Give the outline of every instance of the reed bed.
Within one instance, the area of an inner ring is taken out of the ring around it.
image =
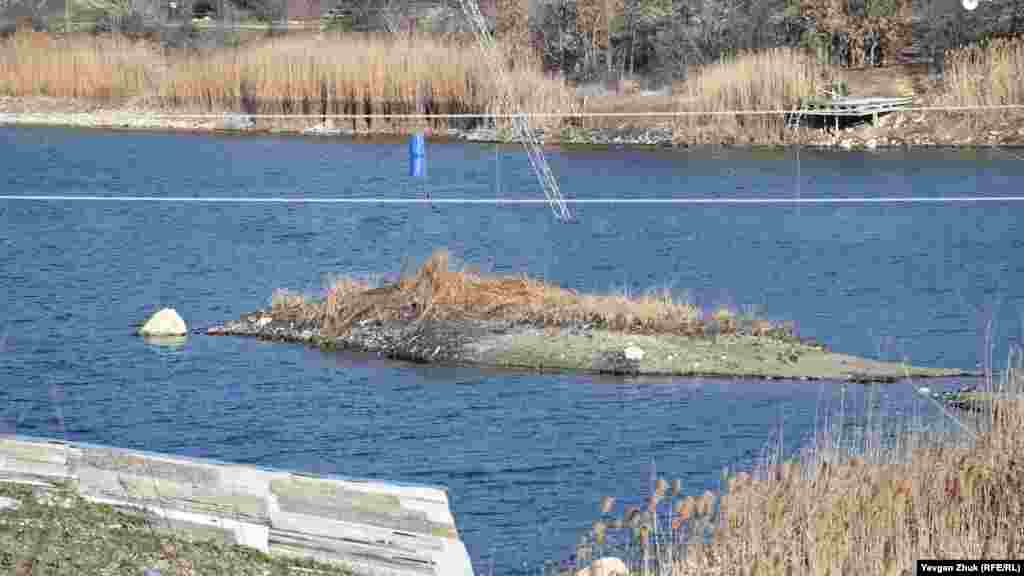
[[[1000,38],[981,44],[976,44],[951,50],[946,53],[943,75],[943,103],[956,106],[983,106],[1017,104],[1024,104],[1024,38]]]
[[[329,35],[321,39],[294,37],[268,41],[257,47],[218,52],[213,57],[197,56],[188,58],[173,67],[160,92],[160,99],[169,107],[194,106],[209,110],[238,110],[258,114],[462,114],[490,112],[498,106],[500,94],[489,69],[474,48],[463,49],[426,37],[403,39],[380,36]],[[521,111],[556,111],[572,104],[560,83],[544,80],[539,74],[516,72],[515,100]]]
[[[15,96],[43,95],[106,101],[130,96],[142,97],[159,109],[198,112],[236,112],[252,114],[470,114],[506,112],[498,85],[475,47],[425,36],[407,37],[331,33],[290,35],[237,47],[198,52],[174,51],[160,53],[153,46],[116,37],[77,36],[61,40],[39,33],[22,31],[0,43],[0,94]],[[538,69],[516,65],[509,75],[515,112],[555,112],[572,110],[574,99],[561,79],[543,76]],[[381,127],[377,121],[364,120],[367,130]],[[436,121],[434,126],[443,127],[449,123]]]
[[[158,75],[164,66],[163,57],[148,45],[119,37],[96,37],[84,35],[67,38],[59,38],[40,32],[20,31],[8,38],[0,41],[0,95],[13,96],[42,96],[110,100],[142,95],[153,89],[158,81]]]
[[[960,558],[995,559],[1024,556],[1024,529],[1017,520],[1024,512],[1024,406],[1024,352],[1016,348],[1003,375],[988,378],[985,387],[991,401],[979,412],[953,414],[957,425],[948,430],[911,428],[906,421],[896,432],[883,418],[868,416],[865,434],[855,442],[842,439],[844,419],[835,422],[800,457],[784,460],[775,452],[750,472],[724,473],[721,490],[686,496],[682,483],[658,480],[643,506],[628,506],[618,511],[611,496],[603,498],[597,511],[599,518],[581,538],[571,572],[602,556],[623,558],[630,576],[675,576],[728,574],[807,575],[876,574],[886,576],[914,574],[917,559]]]
[[[837,74],[832,68],[821,64],[811,55],[802,50],[790,48],[775,48],[757,52],[744,52],[695,70],[676,92],[680,111],[714,113],[706,116],[688,116],[681,119],[676,126],[677,139],[684,142],[701,143],[708,140],[719,142],[724,138],[740,143],[777,143],[786,139],[783,115],[743,116],[726,114],[731,111],[746,110],[791,110],[796,108],[803,99],[816,96]]]
[[[1024,37],[1011,38],[1000,38],[947,51],[937,104],[952,106],[991,106],[1024,104]],[[1018,123],[1024,120],[1024,115],[1018,110],[993,110],[984,112],[954,113],[947,116],[947,122],[964,123],[971,129],[1005,129],[1009,123]]]
[[[527,322],[549,326],[562,326],[582,323],[611,330],[643,333],[706,334],[710,329],[719,334],[741,331],[780,337],[793,337],[792,326],[774,324],[762,319],[747,318],[722,307],[705,316],[696,306],[676,298],[666,289],[637,296],[621,294],[582,294],[524,276],[486,276],[469,269],[451,270],[447,250],[437,250],[419,269],[392,282],[376,286],[370,282],[343,277],[333,281],[322,299],[311,299],[286,291],[276,291],[272,298],[271,306],[274,317],[315,322],[329,334],[340,334],[354,323],[365,319],[384,320],[417,320],[426,318],[452,320],[472,319],[477,320],[495,319]]]

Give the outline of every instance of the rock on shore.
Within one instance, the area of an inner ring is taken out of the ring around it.
[[[170,336],[182,336],[186,335],[188,331],[185,322],[173,308],[165,308],[152,315],[143,325],[139,331],[140,335],[145,336],[165,337]]]

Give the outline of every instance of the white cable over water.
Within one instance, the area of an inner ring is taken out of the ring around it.
[[[13,201],[79,201],[126,202],[201,203],[273,204],[280,203],[313,204],[518,204],[550,204],[549,199],[531,198],[424,198],[354,197],[345,198],[315,197],[178,197],[122,196],[48,195],[0,195],[0,200]],[[851,197],[805,198],[754,197],[748,198],[575,198],[562,200],[570,204],[662,204],[685,205],[723,204],[728,205],[861,204],[915,204],[1024,202],[1024,196],[980,196],[918,197]]]
[[[512,120],[513,127],[525,149],[534,172],[556,219],[569,222],[572,218],[559,187],[557,180],[554,176],[545,157],[541,142],[530,126],[526,114],[514,114],[509,116]],[[465,14],[472,24],[479,46],[501,90],[501,96],[504,107],[510,110],[515,108],[513,89],[505,72],[505,66],[490,34],[487,24],[479,10],[476,0],[459,0]]]

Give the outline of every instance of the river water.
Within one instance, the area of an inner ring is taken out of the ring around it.
[[[150,345],[133,335],[133,325],[155,306],[174,306],[193,327],[203,327],[267,305],[275,287],[316,294],[332,273],[390,277],[439,246],[486,272],[529,273],[578,290],[637,292],[665,286],[706,308],[722,304],[796,322],[800,334],[817,338],[837,351],[929,365],[974,369],[991,353],[998,368],[1024,325],[1024,232],[1016,203],[785,205],[576,205],[577,224],[558,224],[544,205],[143,203],[0,200],[0,430],[333,474],[445,485],[478,574],[535,574],[545,559],[564,559],[606,494],[628,503],[645,493],[652,473],[682,480],[688,494],[718,487],[722,467],[745,467],[779,445],[789,453],[807,445],[832,407],[864,405],[865,388],[829,383],[691,379],[619,379],[408,365],[350,353],[324,353],[297,345],[194,335],[178,349]],[[463,143],[429,144],[426,178],[408,178],[405,142],[77,131],[51,128],[1,128],[0,195],[52,195],[242,197],[541,198],[522,149]],[[1024,191],[1024,162],[996,149],[800,153],[799,171],[795,151],[698,149],[681,151],[551,150],[550,159],[566,195],[576,198],[1006,196]],[[886,413],[939,419],[910,383],[876,388]]]

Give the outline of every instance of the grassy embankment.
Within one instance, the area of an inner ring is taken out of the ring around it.
[[[52,576],[112,576],[133,575],[194,576],[212,574],[259,576],[330,575],[343,576],[352,573],[342,567],[301,559],[269,556],[253,549],[212,539],[192,538],[167,526],[158,518],[116,509],[108,505],[94,503],[80,497],[72,486],[61,486],[45,491],[22,484],[0,482],[0,496],[17,501],[17,508],[0,511],[0,572],[17,576],[47,575]]]
[[[842,415],[804,455],[787,460],[771,453],[754,470],[723,474],[721,489],[687,496],[680,481],[657,480],[643,506],[616,507],[614,497],[605,497],[597,506],[598,519],[581,539],[577,554],[584,566],[593,558],[612,556],[624,559],[631,575],[805,574],[810,575],[872,574],[898,576],[914,574],[917,559],[965,558],[978,559],[1020,558],[1024,553],[1024,530],[1017,520],[1024,512],[1024,409],[1024,351],[1016,349],[1001,376],[987,379],[985,395],[997,398],[975,414],[956,411],[947,417],[959,419],[953,432],[913,431],[923,423],[903,421],[894,437],[885,432],[893,430],[879,414],[868,414],[864,436],[852,442]]]

